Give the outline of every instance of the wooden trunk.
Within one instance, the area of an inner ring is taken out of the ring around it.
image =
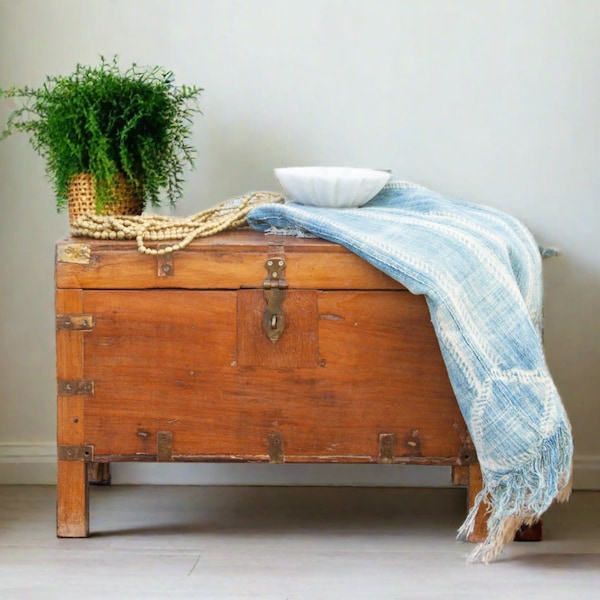
[[[320,240],[273,236],[242,230],[199,240],[174,255],[142,256],[132,242],[65,238],[57,244],[56,289],[58,417],[58,536],[83,537],[89,534],[88,483],[94,464],[122,461],[206,462],[385,463],[453,466],[453,483],[467,487],[470,502],[481,488],[481,476],[474,449],[452,391],[424,298],[413,294],[341,246]],[[482,540],[486,530],[483,514],[478,520],[473,540]]]

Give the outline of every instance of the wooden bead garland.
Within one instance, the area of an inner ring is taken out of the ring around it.
[[[150,214],[134,216],[83,215],[71,223],[71,235],[78,237],[88,237],[97,239],[114,240],[136,239],[139,252],[150,255],[161,255],[171,253],[184,248],[196,238],[207,237],[226,230],[239,228],[247,225],[246,217],[251,210],[257,206],[268,203],[280,203],[284,201],[283,195],[272,192],[256,192],[243,196],[237,197],[189,217],[181,218]],[[146,242],[174,241],[178,239],[178,243],[159,249],[146,247]]]

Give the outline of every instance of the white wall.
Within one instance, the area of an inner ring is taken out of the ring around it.
[[[256,189],[276,189],[272,167],[299,164],[339,164],[393,169],[394,173],[464,199],[495,206],[523,219],[542,243],[559,247],[562,256],[546,262],[546,336],[548,360],[573,424],[576,444],[576,486],[600,488],[600,448],[597,431],[600,420],[600,253],[598,247],[600,212],[595,205],[600,187],[600,1],[594,0],[83,0],[0,0],[0,86],[40,83],[46,74],[68,73],[77,62],[95,63],[99,54],[120,54],[123,63],[162,64],[174,70],[179,82],[195,83],[206,88],[193,140],[199,151],[198,168],[188,176],[186,196],[177,213],[191,214],[234,195]],[[0,143],[0,474],[6,482],[52,478],[54,425],[53,243],[67,232],[67,216],[56,214],[50,187],[44,178],[44,165],[22,137]],[[271,475],[260,468],[192,465],[174,475],[185,481],[270,480]],[[277,475],[305,481],[363,481],[365,470],[310,467]],[[143,480],[149,472],[121,466],[118,480]],[[0,103],[0,119],[4,119],[12,106]]]

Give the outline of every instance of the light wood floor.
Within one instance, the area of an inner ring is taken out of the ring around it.
[[[533,598],[600,599],[600,492],[577,492],[569,504],[552,507],[545,517],[545,542],[512,544],[500,562],[490,565],[466,565],[465,557],[471,545],[454,541],[454,534],[464,515],[464,489],[323,488],[120,486],[92,488],[91,511],[92,538],[76,540],[55,539],[55,488],[40,486],[0,486],[0,600],[47,600],[222,599],[303,600],[459,598],[476,600]]]

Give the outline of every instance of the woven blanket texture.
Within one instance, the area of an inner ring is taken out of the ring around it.
[[[542,270],[540,249],[525,226],[516,219],[492,208],[454,199],[394,177],[377,196],[361,208],[335,209],[306,206],[291,202],[260,206],[248,214],[249,226],[260,231],[289,235],[314,236],[341,244],[405,286],[412,293],[425,295],[453,389],[475,446],[482,471],[484,485],[457,536],[466,540],[473,528],[475,516],[482,501],[489,512],[487,539],[473,550],[468,560],[485,563],[495,560],[522,524],[530,524],[539,518],[554,500],[565,501],[570,495],[573,447],[570,423],[545,361],[542,343]]]

